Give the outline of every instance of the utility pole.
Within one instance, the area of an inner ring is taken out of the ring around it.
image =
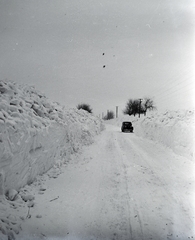
[[[116,118],[118,118],[118,106],[116,106]]]
[[[139,99],[139,119],[140,117],[141,105],[142,99]]]

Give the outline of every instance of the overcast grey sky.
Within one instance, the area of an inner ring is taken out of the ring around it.
[[[114,110],[117,104],[120,110],[124,109],[126,101],[130,98],[142,98],[146,96],[153,97],[158,109],[175,109],[193,106],[194,75],[194,56],[195,4],[194,0],[87,0],[0,0],[0,79],[33,85],[39,90],[43,92],[52,100],[71,107],[83,102],[90,104],[95,114],[99,114],[108,110]]]

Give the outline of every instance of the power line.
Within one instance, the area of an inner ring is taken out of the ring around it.
[[[169,87],[168,89],[163,89],[159,91],[154,93],[155,96],[161,97],[161,96],[163,97],[171,94],[175,92],[175,90],[178,91],[181,89],[182,90],[187,87],[191,87],[193,89],[195,86],[194,81],[189,81],[191,82],[184,80],[180,81],[177,85]],[[185,83],[187,84],[182,84]]]
[[[166,101],[170,102],[174,100],[175,98],[175,100],[179,101],[179,99],[182,101],[186,102],[187,100],[191,98],[192,99],[191,102],[192,102],[194,94],[192,93],[193,94],[189,94],[189,90],[184,90],[182,93],[182,95],[186,94],[186,97],[180,95],[178,100],[178,97],[178,91],[173,92],[172,95],[167,96],[163,97],[160,98],[156,97],[156,101],[159,102],[168,102]],[[176,94],[177,94],[177,95],[174,95]],[[177,100],[176,97],[177,96]]]
[[[183,91],[185,89],[190,87],[190,90],[194,89],[194,87],[195,87],[193,83],[188,83],[184,85],[177,85],[176,87],[167,89],[166,91],[162,92],[159,94],[155,94],[156,96],[161,97],[166,97],[168,95],[172,94],[176,92]]]
[[[171,93],[171,92],[176,90],[178,89],[182,89],[189,86],[192,88],[194,88],[195,86],[194,82],[192,81],[188,82],[190,81],[182,81],[184,82],[179,82],[181,83],[176,85],[163,90],[164,91],[158,94],[155,95],[159,95],[159,96],[163,94],[167,94]]]
[[[159,94],[160,94],[164,92],[164,91],[168,91],[164,88],[169,87],[169,89],[174,88],[176,87],[174,86],[177,86],[187,81],[187,79],[191,79],[192,78],[191,74],[190,76],[187,76],[180,81],[177,82],[176,79],[170,83],[168,84],[164,84],[160,86],[160,90],[159,90],[154,93]],[[193,81],[193,80],[189,82],[191,83],[195,82]]]
[[[175,76],[176,75],[170,76],[166,81],[162,82],[164,83],[160,86],[161,88],[162,89],[168,85],[170,86],[175,83],[177,83],[177,79],[181,78],[183,79],[182,75],[183,77],[183,74],[185,78],[187,74],[188,76],[189,74],[191,75],[187,77],[190,78],[192,76],[193,78],[193,73],[191,73],[191,69],[193,68],[188,67],[187,69],[185,66],[185,71],[181,72]],[[158,89],[159,89],[159,87],[156,87],[155,89],[154,87],[154,91]]]

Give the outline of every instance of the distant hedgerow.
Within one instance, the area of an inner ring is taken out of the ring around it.
[[[78,104],[77,107],[77,109],[82,109],[90,113],[92,113],[92,109],[89,104],[81,103],[83,104]]]
[[[102,119],[107,120],[109,120],[114,118],[114,112],[113,111],[109,111],[108,109],[106,116]]]

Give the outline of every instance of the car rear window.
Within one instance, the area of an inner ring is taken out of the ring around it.
[[[129,123],[124,123],[124,125],[129,125]]]
[[[131,122],[124,122],[123,125],[127,126],[131,126],[132,125]]]

